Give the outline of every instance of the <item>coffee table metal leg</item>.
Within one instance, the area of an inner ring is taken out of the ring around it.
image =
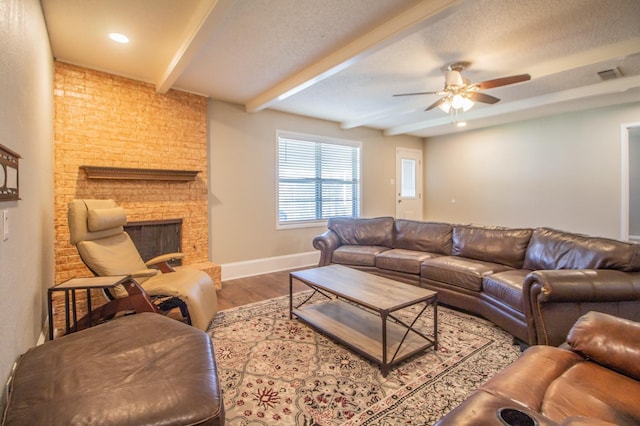
[[[387,357],[387,312],[383,310],[380,314],[382,322],[382,364],[381,368],[382,376],[386,377],[389,371],[389,367]]]
[[[436,351],[437,353],[438,347],[438,330],[437,326],[438,322],[438,317],[437,313],[438,309],[438,303],[436,299],[433,303],[434,314],[433,315],[434,338],[434,351]]]
[[[293,279],[293,278],[290,274],[289,277],[289,319],[292,319],[293,301],[292,293],[293,287],[293,283],[292,285]]]

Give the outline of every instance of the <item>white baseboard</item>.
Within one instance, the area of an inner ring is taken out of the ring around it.
[[[318,251],[275,257],[223,264],[221,266],[222,281],[262,274],[290,269],[315,266],[318,264],[320,253]]]

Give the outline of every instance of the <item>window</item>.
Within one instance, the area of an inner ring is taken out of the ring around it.
[[[292,225],[297,226],[314,225],[331,217],[342,216],[360,217],[360,164],[361,146],[359,142],[340,140],[280,131],[277,134],[277,187],[278,227]]]

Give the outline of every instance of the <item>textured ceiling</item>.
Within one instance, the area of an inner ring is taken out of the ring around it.
[[[382,129],[388,134],[433,135],[459,131],[441,110],[424,111],[438,96],[391,97],[397,93],[441,90],[444,80],[441,68],[456,61],[469,61],[473,64],[462,73],[471,83],[521,73],[531,73],[531,81],[485,91],[502,100],[494,105],[478,104],[458,117],[473,128],[565,111],[640,100],[640,0],[467,0],[321,0],[42,0],[54,56],[59,60],[101,70],[155,84],[160,93],[172,87],[243,105],[251,113],[267,108],[335,121],[345,128],[364,126]],[[618,66],[623,77],[603,82],[596,72]],[[114,30],[130,36],[129,45],[116,45],[105,37]]]

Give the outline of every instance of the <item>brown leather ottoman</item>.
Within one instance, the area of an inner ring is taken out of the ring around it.
[[[125,317],[52,341],[31,349],[19,358],[15,371],[3,422],[6,425],[66,425],[81,424],[104,425],[224,425],[224,411],[211,339],[203,331],[157,314],[143,313]]]

